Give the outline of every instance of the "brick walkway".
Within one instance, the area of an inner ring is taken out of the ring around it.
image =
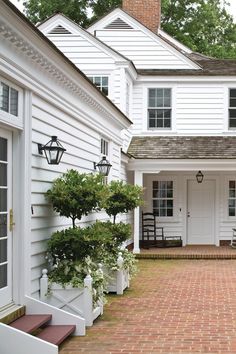
[[[105,312],[102,318],[98,319],[93,327],[88,329],[86,337],[75,337],[67,341],[61,350],[59,354],[96,353],[107,354],[128,353],[236,353],[236,260],[139,260],[140,271],[132,282],[130,290],[126,291],[124,296],[111,296],[108,303],[105,307]]]

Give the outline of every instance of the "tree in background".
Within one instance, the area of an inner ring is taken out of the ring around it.
[[[236,26],[231,15],[226,11],[225,6],[228,2],[224,0],[162,0],[162,20],[161,27],[169,34],[190,48],[194,51],[214,57],[221,58],[236,58]],[[110,11],[115,7],[121,6],[122,0],[48,0],[29,0],[24,3],[26,16],[34,23],[42,21],[56,12],[62,13],[83,27],[85,27]],[[88,17],[89,10],[92,11],[92,16]]]
[[[58,12],[62,13],[74,21],[82,26],[86,26],[89,22],[87,11],[88,9],[88,2],[90,1],[84,0],[28,0],[23,3],[24,7],[24,12],[28,19],[35,24],[44,20],[50,16]]]
[[[169,34],[193,50],[213,57],[222,58],[236,58],[236,26],[231,15],[226,11],[225,6],[228,1],[214,0],[162,0],[162,28]]]

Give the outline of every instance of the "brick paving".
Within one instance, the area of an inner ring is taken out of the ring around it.
[[[87,330],[86,337],[75,337],[67,341],[61,349],[59,354],[96,353],[106,354],[131,353],[221,353],[236,353],[236,260],[147,260],[139,260],[139,272],[131,284],[131,288],[125,292],[125,296],[109,296],[109,301],[105,308],[104,315],[96,321],[94,326]]]

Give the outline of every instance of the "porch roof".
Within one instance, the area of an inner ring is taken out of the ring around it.
[[[133,137],[128,150],[129,154],[136,159],[236,159],[236,136],[229,136],[225,137],[217,136],[212,136],[196,137],[190,136],[172,137],[146,136],[141,137]]]

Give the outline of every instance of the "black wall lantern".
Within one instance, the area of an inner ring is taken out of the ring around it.
[[[51,139],[46,145],[38,144],[38,153],[42,155],[44,151],[48,164],[53,165],[58,165],[60,162],[63,154],[66,150],[57,139],[57,136],[52,136]]]
[[[104,176],[108,176],[111,168],[112,166],[106,158],[104,155],[102,159],[99,163],[94,162],[94,169],[98,168],[100,174],[102,174]]]
[[[198,171],[197,175],[196,173],[196,178],[198,183],[202,183],[204,178],[204,176],[201,171]]]

